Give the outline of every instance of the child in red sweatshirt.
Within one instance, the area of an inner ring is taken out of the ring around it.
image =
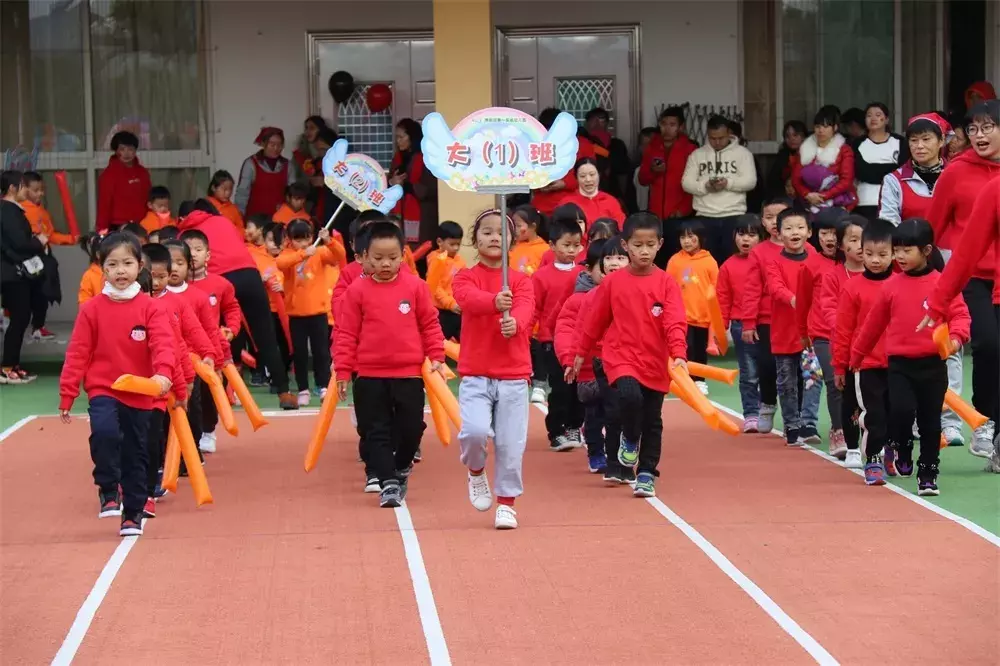
[[[334,352],[338,393],[341,400],[346,400],[348,384],[354,376],[353,393],[359,428],[364,433],[369,461],[377,474],[381,488],[380,506],[386,508],[398,507],[405,498],[414,456],[425,428],[423,411],[424,397],[421,369],[425,359],[430,358],[432,371],[441,371],[444,360],[443,336],[437,314],[425,283],[415,276],[400,271],[404,245],[402,230],[388,221],[372,223],[363,259],[373,269],[370,278],[356,281],[347,291],[340,314]]]
[[[849,215],[845,209],[839,207],[823,208],[813,219],[813,244],[818,251],[810,255],[806,262],[796,290],[796,307],[800,336],[808,342],[818,360],[823,373],[823,382],[826,386],[828,412],[831,420],[831,428],[827,438],[831,449],[837,449],[843,439],[843,426],[840,418],[841,410],[841,395],[834,385],[834,374],[831,364],[830,339],[832,330],[829,321],[825,319],[820,295],[827,274],[834,268],[846,226],[844,219]]]
[[[748,274],[751,269],[750,257],[753,249],[767,236],[759,216],[751,212],[739,217],[735,223],[734,236],[736,252],[725,261],[720,269],[716,288],[718,301],[725,327],[731,331],[739,368],[739,388],[744,422],[743,433],[759,433],[760,395],[757,366],[758,345],[754,342],[745,342],[742,337],[744,309],[744,295]]]
[[[943,261],[933,245],[933,230],[926,220],[914,218],[902,221],[892,234],[895,260],[902,272],[887,280],[860,331],[851,354],[850,368],[860,368],[865,356],[873,351],[879,338],[884,336],[888,365],[887,390],[890,397],[889,438],[896,450],[896,470],[902,476],[910,476],[913,470],[911,432],[915,416],[920,435],[921,445],[918,463],[918,496],[938,496],[939,444],[941,433],[940,413],[948,386],[946,363],[941,359],[930,328],[917,330],[926,314],[928,298],[932,296],[940,276],[936,268],[943,268]],[[949,303],[947,316],[952,346],[959,346],[969,340],[970,319],[967,305],[957,296]]]
[[[514,502],[523,492],[522,463],[527,440],[530,379],[532,374],[530,340],[535,308],[531,279],[518,271],[508,270],[508,290],[503,290],[502,260],[516,234],[513,221],[498,210],[486,210],[473,223],[472,236],[478,255],[479,263],[458,273],[453,282],[454,296],[462,311],[463,343],[458,369],[462,378],[458,395],[463,427],[458,435],[462,463],[467,467],[469,499],[475,509],[486,512],[492,505],[492,495],[485,473],[488,442],[492,438],[496,460],[494,481],[497,503],[494,525],[495,529],[515,529],[518,525]],[[507,247],[503,242],[503,224],[507,225]]]
[[[219,367],[233,363],[231,343],[240,330],[241,312],[233,285],[227,280],[218,275],[208,273],[208,266],[211,256],[207,235],[197,229],[190,229],[181,234],[180,239],[187,244],[192,256],[189,285],[206,296],[215,322],[219,331],[222,356],[219,360]],[[206,391],[201,394],[202,420],[202,437],[198,444],[200,451],[213,454],[216,450],[216,438],[215,431],[218,421],[218,413],[210,392]],[[283,338],[283,333],[278,329],[278,339]]]
[[[859,413],[857,420],[865,450],[862,455],[857,436],[845,442],[845,467],[852,469],[865,469],[866,482],[870,485],[883,485],[885,473],[895,476],[894,455],[887,441],[889,408],[887,374],[888,363],[884,346],[884,336],[880,336],[872,352],[864,356],[859,366],[853,370],[849,366],[852,347],[861,325],[868,317],[872,307],[879,297],[886,280],[892,275],[892,224],[882,220],[875,220],[865,226],[862,239],[864,269],[861,276],[845,283],[837,304],[835,330],[832,341],[834,377],[836,388],[843,393],[842,414],[845,424],[853,419],[855,410]]]
[[[865,269],[862,247],[862,235],[868,224],[868,219],[855,213],[844,218],[845,227],[840,238],[838,254],[835,265],[827,271],[823,278],[817,302],[812,305],[818,308],[824,324],[831,332],[829,348],[831,359],[835,359],[838,353],[835,341],[839,302],[849,281],[861,275]],[[835,392],[839,394],[840,415],[838,420],[830,419],[834,431],[839,424],[840,433],[831,433],[829,444],[829,454],[841,460],[845,459],[849,450],[858,450],[860,434],[856,418],[859,407],[854,389],[854,376],[849,373],[845,376],[845,388],[836,386],[836,364],[831,360],[832,371],[829,380],[824,369],[824,380],[830,393]],[[887,266],[891,264],[891,239],[886,235]],[[843,350],[845,367],[850,351],[849,347]]]
[[[618,393],[622,431],[617,457],[622,467],[637,468],[634,496],[653,497],[662,445],[662,404],[669,387],[668,362],[686,370],[686,318],[680,289],[671,277],[652,263],[663,242],[661,221],[650,213],[637,213],[627,217],[623,233],[630,262],[627,269],[618,271],[603,281],[585,325],[580,332],[574,365],[567,374],[571,379],[579,372],[586,356],[592,353],[598,341],[602,340],[603,366],[610,384]]]
[[[774,357],[777,371],[777,386],[787,446],[796,446],[820,442],[816,426],[821,386],[818,382],[800,387],[801,370],[804,345],[798,323],[796,289],[809,257],[807,240],[811,234],[809,220],[803,212],[793,209],[787,209],[778,214],[777,227],[784,246],[778,257],[767,264],[767,290],[771,299],[771,352]]]
[[[555,262],[540,268],[531,277],[534,293],[535,313],[534,318],[538,325],[537,338],[542,347],[542,353],[550,386],[549,407],[545,420],[551,451],[565,451],[583,446],[580,428],[583,422],[583,411],[575,392],[566,382],[563,376],[563,369],[554,350],[553,331],[555,320],[563,303],[572,293],[582,267],[575,262],[582,247],[582,230],[576,223],[555,218],[549,230],[549,238],[555,257]]]
[[[91,432],[90,443],[94,480],[99,489],[100,517],[121,516],[120,536],[132,536],[142,534],[142,513],[147,497],[148,434],[155,398],[116,390],[111,387],[121,374],[150,377],[159,384],[161,396],[170,391],[176,360],[171,327],[166,313],[149,295],[142,293],[137,280],[141,263],[141,251],[138,241],[129,234],[112,233],[103,240],[98,251],[99,262],[104,269],[106,281],[101,294],[81,305],[68,346],[60,378],[60,417],[65,424],[71,421],[70,412],[82,381],[88,395]]]

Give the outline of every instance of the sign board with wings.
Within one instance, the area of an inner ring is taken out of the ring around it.
[[[348,143],[347,139],[338,139],[323,158],[322,167],[325,185],[345,203],[359,212],[372,209],[388,214],[403,196],[403,189],[400,185],[389,186],[383,167],[375,160],[361,153],[347,153]]]
[[[489,193],[516,193],[537,189],[563,177],[575,164],[578,147],[576,118],[566,112],[560,113],[548,130],[533,117],[519,110],[501,107],[478,110],[465,118],[451,131],[440,113],[430,113],[422,121],[423,139],[421,145],[424,163],[436,178],[458,191]]]

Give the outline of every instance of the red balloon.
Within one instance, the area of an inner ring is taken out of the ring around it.
[[[392,91],[388,85],[380,83],[369,86],[366,95],[367,105],[371,113],[380,113],[390,108],[392,104]]]

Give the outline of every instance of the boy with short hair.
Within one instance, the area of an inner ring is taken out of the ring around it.
[[[821,384],[817,382],[810,386],[800,386],[803,344],[799,330],[796,306],[796,288],[809,255],[806,249],[811,232],[809,220],[804,212],[787,208],[777,216],[777,230],[784,246],[777,258],[769,262],[766,268],[767,281],[766,286],[771,302],[771,326],[770,347],[777,369],[777,388],[788,447],[820,442],[816,425]]]
[[[653,498],[662,446],[662,406],[665,394],[669,390],[668,357],[673,366],[686,370],[686,317],[680,289],[672,278],[653,263],[663,242],[661,221],[649,212],[629,215],[625,222],[623,236],[629,256],[629,266],[604,278],[593,300],[592,310],[578,336],[575,363],[565,374],[570,381],[579,373],[585,357],[592,353],[598,341],[602,341],[603,368],[609,383],[618,394],[622,431],[617,460],[623,467],[637,469],[634,496]]]
[[[27,188],[27,198],[20,203],[29,222],[33,235],[46,237],[48,239],[45,262],[50,270],[58,267],[48,248],[53,245],[73,245],[77,240],[70,234],[64,234],[56,231],[49,213],[42,204],[45,192],[42,176],[36,171],[25,171],[22,180]],[[54,340],[57,336],[48,330],[45,325],[49,299],[43,288],[45,280],[32,281],[32,332],[31,336],[33,340]]]
[[[574,390],[563,378],[564,371],[554,350],[554,324],[563,303],[572,294],[577,278],[583,267],[575,262],[582,249],[582,230],[575,221],[554,218],[549,231],[550,245],[554,254],[554,262],[541,267],[531,276],[535,299],[535,309],[534,322],[538,324],[537,340],[542,345],[542,352],[550,383],[548,411],[545,419],[551,450],[559,452],[581,447],[583,443],[580,429],[583,422],[583,409]]]
[[[272,221],[283,225],[287,225],[294,220],[311,220],[309,213],[305,210],[305,206],[309,191],[307,187],[301,183],[295,182],[287,186],[285,192],[285,201],[272,216]]]
[[[438,252],[428,259],[427,275],[426,280],[431,293],[434,306],[438,309],[440,322],[445,338],[460,340],[461,322],[461,309],[453,295],[452,281],[456,273],[467,267],[464,259],[458,254],[463,236],[463,229],[454,221],[445,221],[439,225],[437,236]]]
[[[139,222],[147,213],[147,197],[151,187],[149,171],[140,164],[136,153],[140,144],[137,135],[127,131],[120,131],[113,136],[110,145],[112,152],[107,165],[98,178],[98,196],[96,216],[96,231],[100,233],[108,231],[130,222]]]
[[[148,211],[139,224],[150,234],[167,226],[176,226],[177,222],[171,215],[170,204],[171,196],[167,187],[158,185],[151,188],[149,194],[147,202]]]
[[[338,330],[334,350],[338,392],[341,400],[346,399],[348,383],[355,376],[353,390],[359,428],[364,433],[369,465],[373,467],[380,485],[380,506],[384,508],[398,507],[405,498],[413,461],[425,428],[423,411],[424,397],[421,369],[425,358],[430,359],[433,371],[440,371],[444,362],[443,335],[426,285],[415,276],[399,270],[403,255],[404,238],[401,229],[388,222],[375,222],[370,227],[363,259],[371,269],[370,278],[355,281],[348,289],[338,318]]]

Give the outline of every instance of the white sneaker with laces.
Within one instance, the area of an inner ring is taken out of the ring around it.
[[[495,529],[500,530],[516,529],[518,526],[516,512],[511,505],[499,504],[497,507],[495,517]]]
[[[547,399],[546,393],[544,389],[540,387],[534,387],[531,392],[530,402],[536,404],[542,404],[546,403]]]
[[[699,390],[703,395],[708,396],[709,394],[709,389],[706,381],[701,380],[697,380],[699,381],[695,381],[695,384]]]
[[[204,432],[199,442],[199,449],[204,453],[216,453],[216,434],[213,432]]]
[[[299,391],[297,401],[299,407],[305,407],[309,406],[310,402],[311,394],[307,389],[303,391]]]
[[[327,396],[328,390],[327,388],[322,388],[320,391],[320,396],[321,402],[325,400],[326,396]]]
[[[957,428],[948,426],[942,429],[942,434],[946,442],[951,446],[958,446],[966,444],[960,430]]]
[[[847,450],[844,466],[848,469],[863,469],[864,465],[860,450]]]
[[[487,511],[492,505],[492,496],[487,478],[485,472],[478,475],[469,474],[468,479],[468,487],[469,499],[474,508],[479,511]]]
[[[985,458],[993,457],[994,451],[995,426],[992,420],[979,427],[975,429],[972,442],[969,448],[970,453],[975,456]]]

